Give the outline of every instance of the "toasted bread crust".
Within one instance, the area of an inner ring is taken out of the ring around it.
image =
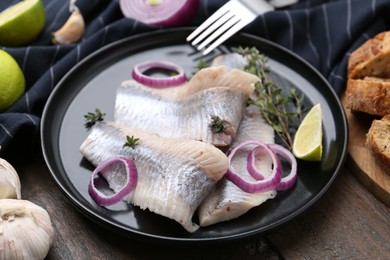
[[[346,106],[354,111],[364,112],[369,114],[383,116],[390,113],[390,82],[388,79],[384,79],[369,77],[362,79],[348,79],[346,91]]]
[[[380,166],[390,175],[390,31],[385,31],[368,40],[351,54],[348,61],[347,75],[348,77],[346,92],[346,107],[354,111],[358,111],[377,116],[382,116],[381,120],[374,119],[366,136],[366,145],[371,151]]]
[[[357,79],[361,79],[367,76],[390,77],[390,31],[380,33],[363,44],[352,53],[349,58],[348,67],[348,78]]]
[[[386,169],[388,174],[390,174],[390,115],[388,115],[379,120],[374,120],[367,134],[366,139],[366,144],[368,148],[370,148],[374,156],[377,160],[380,165]]]

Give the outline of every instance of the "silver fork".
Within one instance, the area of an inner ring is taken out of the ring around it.
[[[193,40],[191,44],[196,47],[199,52],[207,46],[202,55],[206,55],[244,27],[253,21],[258,16],[267,12],[272,11],[277,7],[281,7],[298,2],[298,0],[270,0],[269,3],[264,0],[230,0],[212,15],[187,37],[187,42]]]

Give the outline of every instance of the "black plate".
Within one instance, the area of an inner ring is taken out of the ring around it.
[[[79,147],[88,134],[84,126],[84,114],[99,108],[107,114],[106,119],[112,119],[113,115],[116,88],[125,80],[130,79],[132,67],[137,63],[150,59],[168,60],[182,65],[190,76],[198,62],[193,55],[194,49],[184,42],[191,29],[180,29],[161,30],[132,37],[114,43],[92,54],[77,65],[60,81],[47,102],[43,115],[41,132],[43,153],[47,164],[55,181],[63,192],[79,210],[104,226],[132,237],[181,242],[198,242],[225,241],[263,234],[291,220],[309,207],[325,193],[336,177],[346,159],[347,135],[347,126],[344,112],[337,96],[323,77],[307,63],[289,51],[271,42],[249,35],[238,35],[227,42],[225,47],[254,46],[270,58],[269,64],[273,71],[273,75],[278,83],[286,87],[293,86],[305,94],[305,103],[310,106],[320,102],[323,110],[323,158],[321,162],[307,162],[299,161],[299,179],[296,186],[288,191],[279,193],[276,199],[271,200],[235,220],[203,228],[192,234],[188,233],[177,222],[123,203],[107,208],[97,206],[88,195],[87,189],[92,167],[83,158],[79,151]]]

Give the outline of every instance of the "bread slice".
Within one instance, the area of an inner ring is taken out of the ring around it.
[[[346,91],[346,107],[354,111],[364,112],[373,115],[383,116],[389,114],[390,114],[390,79],[379,78],[375,77],[366,77],[363,79],[348,79]]]
[[[350,55],[348,65],[348,78],[357,79],[361,79],[367,76],[374,76],[386,78],[386,77],[390,77],[390,31],[385,31],[368,40],[358,48]]]
[[[366,143],[367,147],[369,147],[381,166],[386,169],[388,174],[390,174],[390,114],[383,117],[382,119],[373,121],[368,133],[367,134]]]

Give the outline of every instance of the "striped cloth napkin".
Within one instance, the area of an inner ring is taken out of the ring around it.
[[[36,152],[40,145],[39,133],[40,129],[40,120],[45,103],[53,89],[62,77],[76,64],[91,53],[112,42],[143,32],[159,29],[159,27],[147,25],[135,20],[124,18],[120,10],[118,0],[78,0],[77,5],[86,19],[86,31],[82,40],[77,44],[66,46],[55,46],[51,44],[51,33],[60,27],[65,22],[69,15],[69,0],[43,0],[47,16],[44,32],[35,42],[28,46],[19,48],[12,48],[0,47],[10,53],[17,61],[21,67],[26,77],[27,91],[21,99],[6,111],[0,114],[0,157],[8,157],[17,154]],[[390,0],[301,0],[298,4],[260,16],[242,31],[268,39],[291,50],[305,59],[323,74],[337,93],[341,94],[345,87],[346,81],[345,75],[347,60],[350,54],[355,48],[374,35],[390,28]],[[201,0],[197,16],[187,25],[197,26],[227,1],[225,0]],[[0,0],[0,11],[19,1],[17,0]]]

